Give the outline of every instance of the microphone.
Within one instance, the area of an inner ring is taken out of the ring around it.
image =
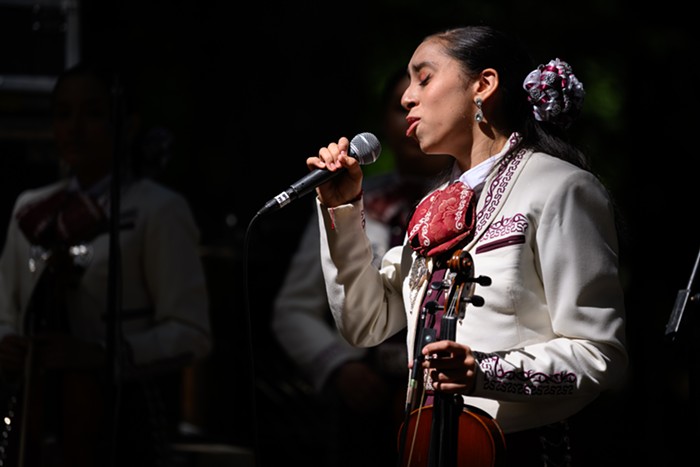
[[[294,183],[286,190],[282,192],[266,203],[264,207],[258,211],[257,216],[266,213],[282,208],[294,200],[307,194],[320,185],[330,180],[345,169],[330,171],[326,169],[315,169]],[[357,160],[362,165],[370,164],[376,161],[381,151],[381,145],[377,137],[373,134],[368,132],[357,134],[350,142],[349,155]]]

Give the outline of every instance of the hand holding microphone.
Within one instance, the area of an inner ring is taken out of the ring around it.
[[[376,136],[371,133],[365,132],[357,135],[348,143],[347,138],[341,138],[338,143],[332,143],[328,146],[321,149],[318,158],[312,158],[306,159],[310,169],[314,166],[318,167],[292,185],[287,189],[266,203],[264,207],[259,211],[258,215],[282,208],[294,200],[307,194],[324,183],[330,180],[342,172],[347,171],[346,167],[339,167],[335,169],[330,169],[325,167],[334,167],[342,151],[347,149],[347,155],[357,160],[358,164],[363,165],[372,163],[376,161],[381,151],[381,145]],[[336,187],[334,195],[326,194],[322,201],[332,206],[347,201],[360,192],[361,186],[361,174],[359,174],[359,188],[353,188],[348,185],[355,185],[351,179],[344,186],[346,190],[354,190],[353,194],[347,196],[342,187]],[[320,160],[324,163],[322,168],[312,162]]]

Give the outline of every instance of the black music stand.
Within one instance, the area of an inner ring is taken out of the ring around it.
[[[679,343],[684,344],[681,340],[677,338],[681,330],[680,326],[683,319],[684,312],[691,306],[696,307],[700,302],[700,294],[695,289],[696,275],[700,266],[700,253],[699,251],[686,288],[678,291],[672,312],[666,327],[665,336],[669,342],[675,344]],[[689,354],[688,359],[688,391],[690,415],[691,419],[696,420],[700,415],[700,399],[697,392],[700,387],[699,375],[700,364],[694,354]],[[700,336],[696,314],[686,317],[685,341],[692,347],[700,338]],[[700,427],[696,425],[691,428],[691,439],[700,436]]]
[[[700,293],[694,293],[694,287],[695,279],[700,262],[700,251],[697,257],[686,288],[679,290],[670,318],[666,325],[665,336],[671,340],[675,340],[678,333],[685,309],[690,305],[697,306],[700,301]]]

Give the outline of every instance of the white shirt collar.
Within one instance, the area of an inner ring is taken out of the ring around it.
[[[494,156],[487,159],[476,166],[466,171],[459,176],[459,180],[479,193],[487,176],[494,164],[498,156]]]
[[[494,164],[511,151],[514,145],[520,141],[519,135],[515,132],[506,142],[502,149],[496,154],[492,156],[458,176],[452,179],[456,178],[473,189],[479,195],[483,187],[483,185]],[[456,163],[454,167],[457,171],[458,169]]]

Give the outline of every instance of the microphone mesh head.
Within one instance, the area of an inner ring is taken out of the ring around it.
[[[381,144],[378,139],[374,134],[368,132],[364,132],[355,136],[350,142],[350,154],[358,160],[361,165],[364,165],[372,163],[376,161],[381,151]]]

